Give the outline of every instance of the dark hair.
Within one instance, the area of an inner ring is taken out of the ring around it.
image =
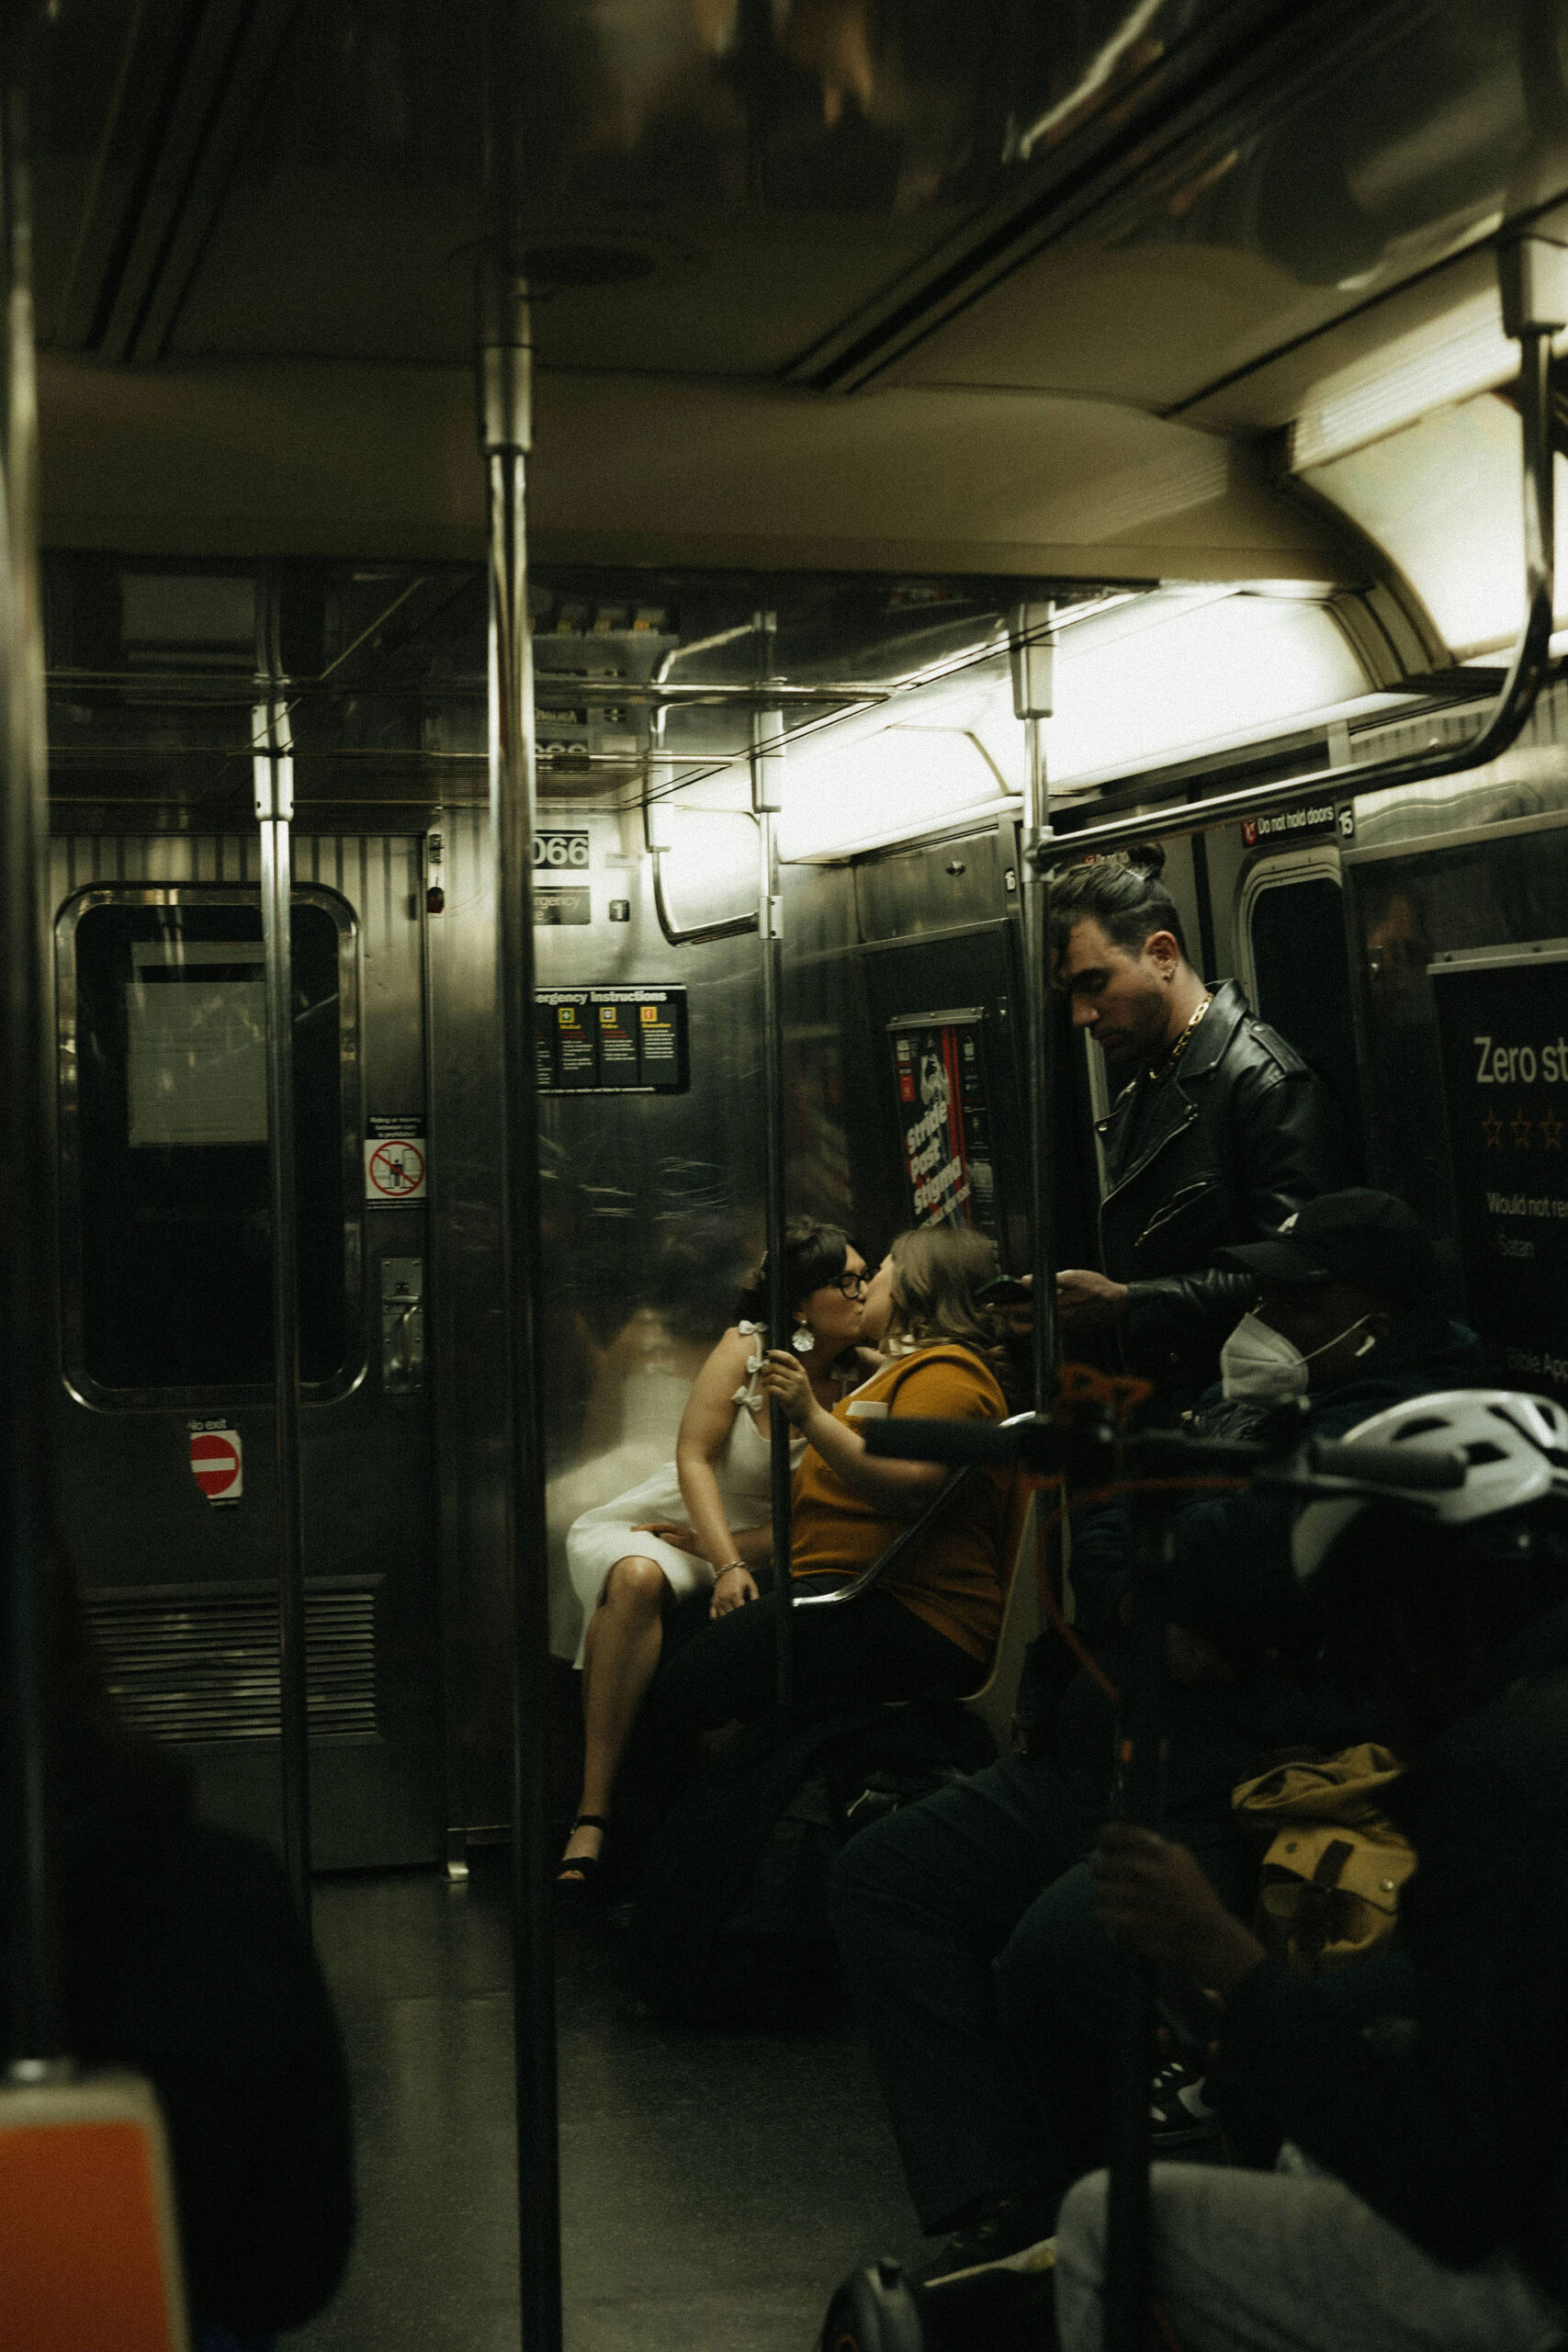
[[[844,1271],[851,1244],[848,1236],[839,1227],[802,1216],[787,1220],[784,1239],[784,1282],[787,1303],[792,1310],[801,1306],[813,1291],[835,1281]],[[765,1255],[757,1272],[742,1287],[738,1303],[740,1319],[761,1323],[767,1321],[769,1295],[769,1263]]]
[[[1114,946],[1135,956],[1154,932],[1168,931],[1174,934],[1184,961],[1188,954],[1181,920],[1174,899],[1161,879],[1165,852],[1156,844],[1139,844],[1129,851],[1056,872],[1052,883],[1049,916],[1051,958],[1054,968],[1066,950],[1074,927],[1085,919],[1096,922]]]
[[[1007,1390],[1011,1374],[1010,1363],[999,1344],[995,1315],[976,1295],[981,1286],[996,1275],[998,1259],[995,1243],[981,1232],[960,1225],[930,1225],[906,1229],[890,1244],[893,1262],[892,1306],[886,1341],[929,1345],[945,1340],[966,1346],[985,1359]]]

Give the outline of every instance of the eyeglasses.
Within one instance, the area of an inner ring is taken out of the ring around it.
[[[867,1288],[867,1278],[864,1273],[852,1273],[845,1272],[824,1287],[835,1287],[847,1300],[865,1295]]]

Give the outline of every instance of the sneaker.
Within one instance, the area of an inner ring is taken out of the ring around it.
[[[1054,2241],[1049,2240],[1057,2200],[1034,2188],[987,2199],[973,2222],[948,2236],[938,2256],[921,2277],[922,2285],[932,2288],[993,2267],[1020,2270],[1046,2267],[1054,2260]],[[1043,2256],[1041,2249],[1049,2242],[1052,2252]]]
[[[1176,2148],[1218,2140],[1221,2129],[1219,2118],[1203,2098],[1205,2078],[1182,2060],[1169,2063],[1156,2073],[1151,2085],[1150,2108],[1153,2144],[1156,2154]]]

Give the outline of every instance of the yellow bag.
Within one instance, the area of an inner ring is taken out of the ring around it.
[[[1415,1849],[1381,1811],[1380,1799],[1404,1769],[1388,1750],[1368,1742],[1326,1758],[1286,1763],[1234,1789],[1232,1805],[1242,1824],[1272,1837],[1263,1859],[1259,1907],[1263,1940],[1310,1976],[1369,1956],[1388,1943],[1396,1925],[1399,1890],[1416,1865]]]

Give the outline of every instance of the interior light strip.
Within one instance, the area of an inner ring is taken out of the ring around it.
[[[1438,407],[1460,401],[1510,382],[1518,372],[1517,348],[1504,333],[1497,294],[1490,290],[1459,306],[1442,320],[1397,338],[1379,352],[1328,377],[1291,427],[1290,470],[1300,474],[1387,435]]]

